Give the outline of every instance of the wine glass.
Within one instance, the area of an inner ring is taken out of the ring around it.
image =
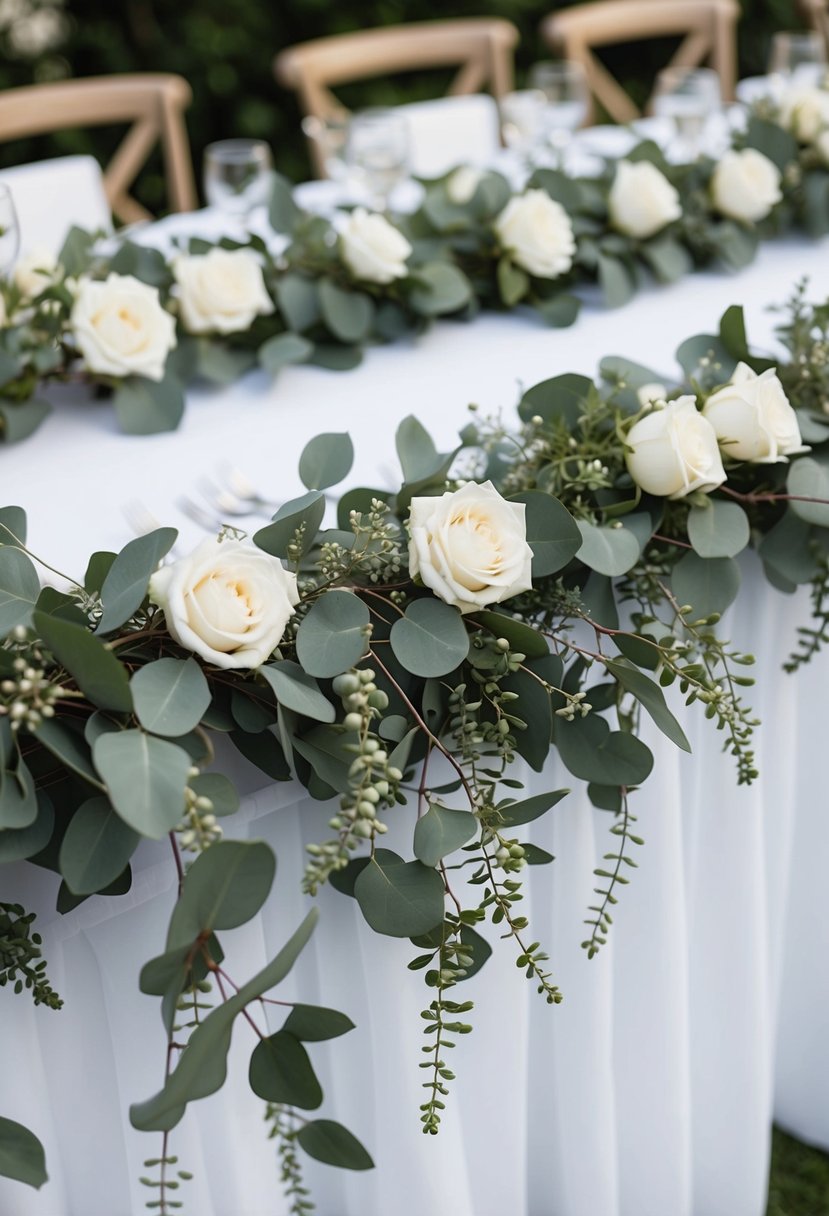
[[[548,100],[540,89],[533,88],[511,92],[500,99],[499,106],[503,141],[510,150],[531,161],[533,155],[542,144],[544,137],[544,115]]]
[[[269,194],[273,165],[270,147],[264,141],[249,139],[230,139],[212,143],[205,149],[204,164],[204,189],[208,203],[231,215],[242,217],[249,215],[254,208],[267,203]]]
[[[20,245],[20,236],[19,223],[11,191],[5,184],[0,183],[0,276],[5,277],[9,275],[17,259]]]
[[[347,162],[367,189],[371,197],[372,206],[381,211],[386,209],[390,195],[396,186],[406,178],[409,170],[410,140],[408,123],[404,116],[393,109],[373,108],[355,114],[349,125],[346,146]]]
[[[709,120],[722,106],[721,82],[717,73],[711,69],[700,68],[696,69],[668,68],[658,74],[654,96],[653,111],[656,116],[668,119],[672,122],[677,138],[676,153],[691,160],[697,159]]]
[[[589,93],[586,77],[582,66],[574,61],[543,61],[535,64],[530,70],[528,81],[530,88],[543,94],[545,101],[541,122],[543,136],[556,152],[560,164],[576,130],[584,123],[587,116],[589,103]]]
[[[784,32],[774,33],[769,61],[769,73],[787,84],[800,87],[819,86],[822,82],[827,70],[827,59],[826,48],[823,38],[816,31],[800,32]]]
[[[349,125],[348,115],[336,114],[322,118],[312,115],[304,117],[301,124],[304,135],[317,146],[326,178],[336,182],[342,182],[347,175],[346,153]]]

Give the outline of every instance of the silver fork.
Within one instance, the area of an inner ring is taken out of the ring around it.
[[[137,499],[133,499],[122,505],[122,514],[133,533],[138,537],[146,535],[164,526],[153,514],[145,504]],[[170,563],[180,557],[180,549],[174,544],[162,560],[162,565]]]

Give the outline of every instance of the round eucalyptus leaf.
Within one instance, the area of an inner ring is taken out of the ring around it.
[[[299,475],[308,490],[323,490],[342,481],[350,471],[354,457],[353,442],[347,433],[323,433],[312,438],[304,448],[299,461]]]
[[[535,579],[557,572],[564,567],[578,552],[581,540],[576,522],[563,504],[549,494],[538,491],[525,491],[510,497],[511,502],[525,503],[526,535],[533,553],[532,574]]]
[[[405,862],[394,854],[394,860],[378,860],[376,853],[358,876],[354,885],[354,893],[365,919],[376,932],[393,937],[410,937],[426,933],[442,921],[444,907],[444,884],[437,871],[424,865],[419,861]]]
[[[417,858],[426,866],[433,867],[444,857],[454,852],[468,842],[477,831],[478,821],[471,812],[447,808],[433,803],[424,815],[418,819],[414,834],[414,851]]]
[[[583,540],[576,556],[586,565],[604,576],[615,577],[623,575],[635,565],[640,555],[640,545],[636,534],[622,525],[606,526],[598,526],[580,519],[576,524]]]
[[[469,637],[461,615],[457,609],[436,599],[422,598],[412,602],[406,610],[405,616],[396,620],[390,632],[390,643],[395,656],[406,670],[417,676],[432,677],[446,675],[464,661],[469,651]]]
[[[5,1117],[0,1117],[0,1175],[21,1182],[38,1189],[48,1180],[43,1146],[36,1136],[23,1125]]]
[[[297,1141],[307,1154],[317,1160],[337,1167],[358,1170],[372,1169],[374,1165],[373,1160],[359,1141],[343,1125],[331,1120],[314,1120],[303,1124],[296,1135]]]
[[[258,1042],[252,1054],[249,1067],[249,1083],[254,1093],[265,1101],[283,1103],[307,1110],[318,1108],[322,1104],[323,1093],[306,1050],[295,1036],[284,1029]]]
[[[792,495],[825,500],[821,502],[791,501],[790,508],[799,517],[809,523],[825,528],[829,527],[829,462],[811,457],[800,457],[792,462],[787,481],[787,492]]]
[[[264,841],[234,841],[222,840],[213,844],[199,856],[188,870],[180,898],[174,910],[168,933],[167,949],[173,949],[216,930],[236,928],[250,920],[260,909],[271,891],[276,870],[276,858],[271,848]]]
[[[323,1041],[338,1037],[354,1028],[354,1024],[349,1017],[339,1011],[324,1007],[301,1004],[295,1004],[284,1024],[283,1029],[301,1041]]]
[[[139,667],[130,680],[135,713],[144,729],[159,735],[174,737],[186,734],[199,724],[211,701],[210,689],[199,664],[192,658],[181,660],[169,657],[164,657]]]
[[[749,518],[739,504],[711,498],[707,506],[691,508],[688,518],[688,535],[695,552],[704,558],[734,557],[748,546],[750,535]]]
[[[31,620],[34,606],[40,592],[40,584],[36,569],[26,554],[14,546],[2,544],[0,548],[0,636],[5,636],[18,625],[27,626]]]
[[[367,606],[352,592],[335,589],[326,592],[315,602],[299,627],[296,644],[299,662],[307,675],[318,678],[331,678],[348,670],[364,657],[368,650],[367,630],[369,615]]]
[[[113,805],[123,820],[138,833],[159,840],[181,822],[184,813],[185,793],[191,764],[189,754],[181,747],[137,729],[101,734],[93,745],[94,764],[107,786]]]
[[[693,552],[687,552],[672,571],[673,592],[680,605],[691,605],[692,610],[690,619],[698,619],[714,613],[722,613],[734,600],[739,590],[741,577],[738,565],[732,558],[704,558]]]
[[[71,892],[78,895],[86,895],[103,890],[123,872],[140,840],[139,834],[128,827],[115,811],[106,797],[94,797],[82,804],[71,818],[61,845],[59,860],[60,871]]]

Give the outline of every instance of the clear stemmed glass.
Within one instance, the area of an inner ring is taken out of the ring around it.
[[[542,118],[543,137],[553,148],[560,164],[576,130],[584,123],[587,116],[589,103],[589,93],[586,76],[580,63],[565,61],[539,61],[530,70],[528,81],[530,88],[543,94],[545,101]]]
[[[544,114],[546,106],[546,97],[540,89],[526,89],[509,93],[501,98],[499,104],[502,134],[505,145],[520,158],[527,161],[530,169],[535,155],[544,141]]]
[[[20,246],[20,235],[19,224],[16,210],[11,192],[7,186],[0,182],[0,276],[5,277],[9,275],[17,259]]]
[[[409,175],[410,140],[408,123],[404,116],[393,109],[376,108],[363,111],[354,115],[349,125],[346,149],[347,160],[355,174],[363,182],[371,197],[372,206],[381,211],[387,208],[390,195],[396,186]]]
[[[720,110],[722,105],[721,82],[716,72],[711,69],[694,69],[668,68],[658,74],[652,110],[656,116],[669,119],[673,124],[677,139],[676,153],[693,160],[698,157],[707,125],[712,116]]]
[[[347,176],[346,152],[349,124],[348,115],[340,114],[322,118],[310,115],[303,118],[301,126],[306,137],[317,145],[325,174],[328,179],[337,182],[342,182]]]
[[[820,84],[826,74],[827,68],[826,46],[821,36],[816,31],[800,32],[784,32],[773,34],[769,63],[769,72],[786,83],[798,86],[815,86]]]
[[[204,189],[208,203],[231,215],[245,217],[256,207],[267,203],[273,166],[270,147],[264,141],[248,139],[228,139],[209,144],[205,151],[204,162]]]

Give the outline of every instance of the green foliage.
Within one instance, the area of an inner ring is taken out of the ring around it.
[[[48,1180],[43,1147],[35,1135],[22,1125],[8,1118],[0,1117],[0,1175],[19,1181],[38,1189]]]

